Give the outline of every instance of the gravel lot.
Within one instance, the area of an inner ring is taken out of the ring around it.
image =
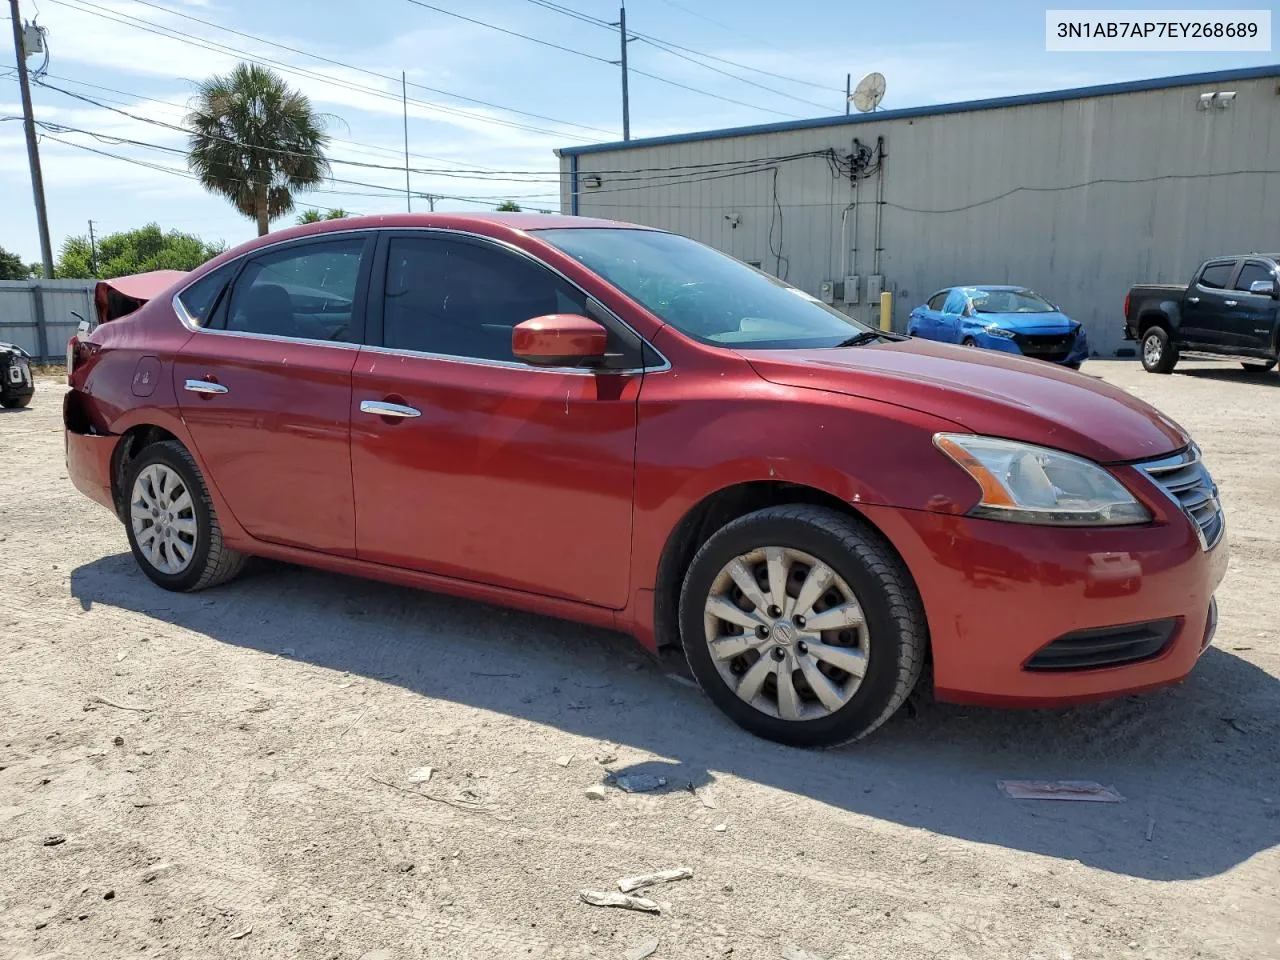
[[[1158,405],[1196,435],[1224,493],[1232,554],[1216,643],[1181,687],[1072,711],[1013,713],[919,703],[864,744],[828,752],[799,752],[755,740],[730,725],[698,692],[666,677],[680,661],[651,662],[625,637],[462,601],[263,562],[231,586],[193,596],[162,593],[134,567],[121,526],[64,478],[58,381],[41,382],[31,409],[0,416],[0,957],[608,958],[658,938],[657,958],[1280,958],[1280,650],[1275,617],[1280,565],[1280,375],[1254,378],[1227,364],[1187,364],[1171,377],[1147,375],[1134,363],[1093,362],[1086,369]],[[660,917],[583,905],[579,889],[615,889],[618,877],[682,865],[695,877],[644,891],[664,904]],[[1010,801],[995,788],[997,778],[1083,778],[1116,785],[1122,804]],[[665,775],[666,790],[633,796],[610,786],[602,800],[584,794],[610,772]],[[427,784],[411,784],[410,770],[434,767]]]

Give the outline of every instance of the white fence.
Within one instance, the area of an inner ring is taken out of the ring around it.
[[[42,362],[64,359],[66,342],[76,330],[79,320],[72,315],[72,310],[91,322],[95,320],[93,297],[96,280],[42,280],[0,281],[0,341],[14,343]]]

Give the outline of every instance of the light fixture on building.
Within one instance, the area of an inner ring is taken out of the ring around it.
[[[602,183],[602,178],[595,175],[590,175],[582,178],[582,187],[585,189],[597,189],[601,187]]]
[[[1200,94],[1198,100],[1196,109],[1201,111],[1218,110],[1225,110],[1229,109],[1237,95],[1235,91],[1217,91],[1213,92]]]

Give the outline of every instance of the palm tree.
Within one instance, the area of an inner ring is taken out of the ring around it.
[[[296,219],[296,223],[300,225],[310,224],[330,220],[341,219],[351,216],[349,212],[342,208],[334,208],[324,211],[314,208],[310,208],[303,211]]]
[[[270,220],[290,212],[294,205],[293,192],[323,183],[330,169],[323,152],[329,141],[320,116],[314,113],[307,97],[291,88],[275,71],[243,62],[228,75],[212,77],[201,84],[185,122],[191,133],[189,140],[189,164],[207,190],[226,196],[242,214],[256,221],[259,236],[267,234]]]

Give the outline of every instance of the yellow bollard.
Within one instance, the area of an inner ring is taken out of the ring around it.
[[[892,311],[892,304],[893,294],[889,291],[885,291],[880,294],[880,329],[883,331],[891,331]]]

